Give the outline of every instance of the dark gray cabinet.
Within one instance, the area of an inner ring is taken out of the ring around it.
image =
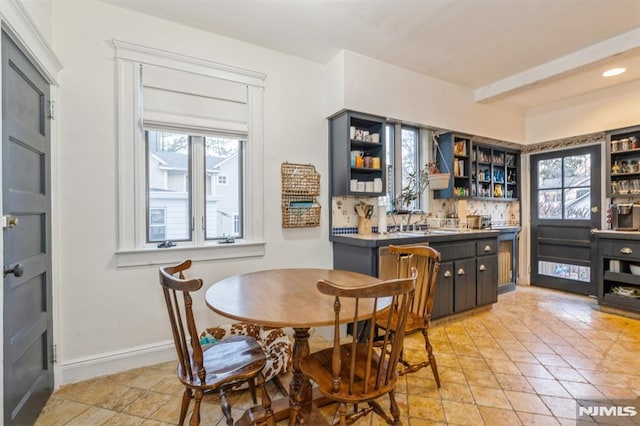
[[[476,306],[476,279],[475,256],[475,242],[471,241],[465,242],[439,243],[430,244],[432,247],[440,252],[442,262],[440,268],[440,274],[439,279],[436,285],[436,299],[441,297],[445,300],[452,300],[453,302],[451,313],[446,309],[442,312],[436,311],[432,313],[432,318],[438,318],[447,314],[456,313],[471,309]]]
[[[640,313],[640,276],[631,272],[631,265],[640,265],[640,236],[631,236],[632,233],[620,233],[613,231],[599,231],[594,234],[596,238],[596,263],[594,271],[598,279],[598,303],[601,305]]]
[[[474,258],[459,260],[453,262],[454,288],[454,313],[465,311],[476,307],[476,293],[477,289],[476,278],[476,272],[475,268],[476,262]]]
[[[454,287],[453,262],[441,262],[439,273],[437,280],[437,285],[432,313],[432,319],[442,318],[450,315],[454,313]]]
[[[497,302],[497,234],[496,230],[476,233],[461,233],[457,235],[438,235],[410,238],[390,238],[386,240],[365,240],[356,238],[333,236],[333,268],[363,273],[388,279],[382,265],[385,261],[386,246],[390,244],[398,245],[411,244],[409,245],[428,244],[441,253],[441,263],[436,288],[432,318],[436,319]]]
[[[331,195],[358,195],[377,196],[386,195],[386,177],[385,132],[386,122],[384,118],[352,111],[343,111],[329,118],[329,158]],[[351,188],[354,181],[355,187]]]
[[[476,244],[477,262],[476,260],[477,272],[477,298],[476,300],[477,306],[480,306],[497,302],[498,288],[498,272],[497,241],[494,239],[487,239],[485,240],[478,240]]]

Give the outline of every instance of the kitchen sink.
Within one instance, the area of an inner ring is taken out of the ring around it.
[[[431,231],[421,230],[417,230],[413,231],[399,231],[395,234],[397,235],[402,236],[422,236],[429,235]]]
[[[431,234],[456,234],[464,232],[467,232],[467,230],[447,229],[433,229],[428,232]]]

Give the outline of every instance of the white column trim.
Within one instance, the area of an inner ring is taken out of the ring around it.
[[[0,18],[3,30],[5,30],[18,46],[34,64],[50,84],[58,87],[57,78],[57,74],[63,67],[61,63],[28,13],[20,1],[16,0],[2,0],[0,7]]]
[[[241,83],[253,86],[263,87],[266,74],[254,71],[197,58],[182,55],[162,50],[113,39],[112,42],[116,50],[116,57],[122,59],[141,63],[154,65],[177,70],[184,71]]]

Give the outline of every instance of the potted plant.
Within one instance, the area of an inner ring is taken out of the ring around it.
[[[439,189],[446,189],[449,185],[450,173],[441,173],[437,165],[434,161],[433,163],[427,163],[426,167],[427,171],[427,178],[428,184],[432,190]]]
[[[432,185],[434,181],[432,177],[438,177],[443,174],[440,173],[436,162],[429,162],[421,169],[413,172],[409,174],[404,187],[402,187],[401,191],[396,198],[395,203],[396,212],[407,212],[410,207],[413,203],[424,191],[427,187]],[[448,174],[445,174],[448,179]]]

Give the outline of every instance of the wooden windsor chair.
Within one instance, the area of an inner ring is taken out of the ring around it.
[[[400,410],[395,398],[395,385],[399,376],[397,367],[402,349],[404,334],[404,328],[415,286],[416,272],[411,277],[386,281],[358,287],[348,286],[322,280],[318,282],[317,287],[320,292],[334,297],[334,339],[332,347],[310,354],[301,360],[300,368],[304,374],[317,383],[319,391],[326,397],[339,403],[340,418],[335,424],[348,425],[371,412],[376,413],[391,424],[400,424]],[[385,351],[376,346],[373,338],[374,328],[369,326],[369,337],[363,341],[354,333],[349,342],[341,345],[340,332],[340,324],[346,321],[341,316],[341,306],[345,303],[356,303],[355,315],[351,319],[357,331],[359,322],[367,321],[359,318],[359,307],[363,299],[373,299],[373,322],[376,323],[380,314],[377,310],[388,302],[387,313],[389,319],[394,318],[401,326],[394,334],[389,326],[383,337]],[[386,394],[390,396],[390,417],[376,399]],[[351,413],[347,412],[347,405],[354,407]],[[366,402],[366,406],[358,405]]]
[[[186,280],[183,273],[191,266],[191,261],[187,260],[177,265],[160,268],[159,276],[165,299],[178,359],[177,375],[185,387],[180,412],[179,424],[183,425],[191,400],[195,401],[190,425],[194,426],[200,424],[200,404],[205,393],[216,392],[220,395],[222,410],[228,425],[232,425],[231,407],[226,398],[226,391],[245,381],[254,387],[255,379],[261,390],[261,407],[254,409],[243,417],[245,424],[262,423],[274,425],[275,421],[271,407],[271,400],[265,388],[265,383],[262,371],[266,364],[266,356],[262,348],[254,338],[247,336],[234,336],[214,344],[201,344],[193,315],[191,293],[199,290],[204,282],[198,278]]]

